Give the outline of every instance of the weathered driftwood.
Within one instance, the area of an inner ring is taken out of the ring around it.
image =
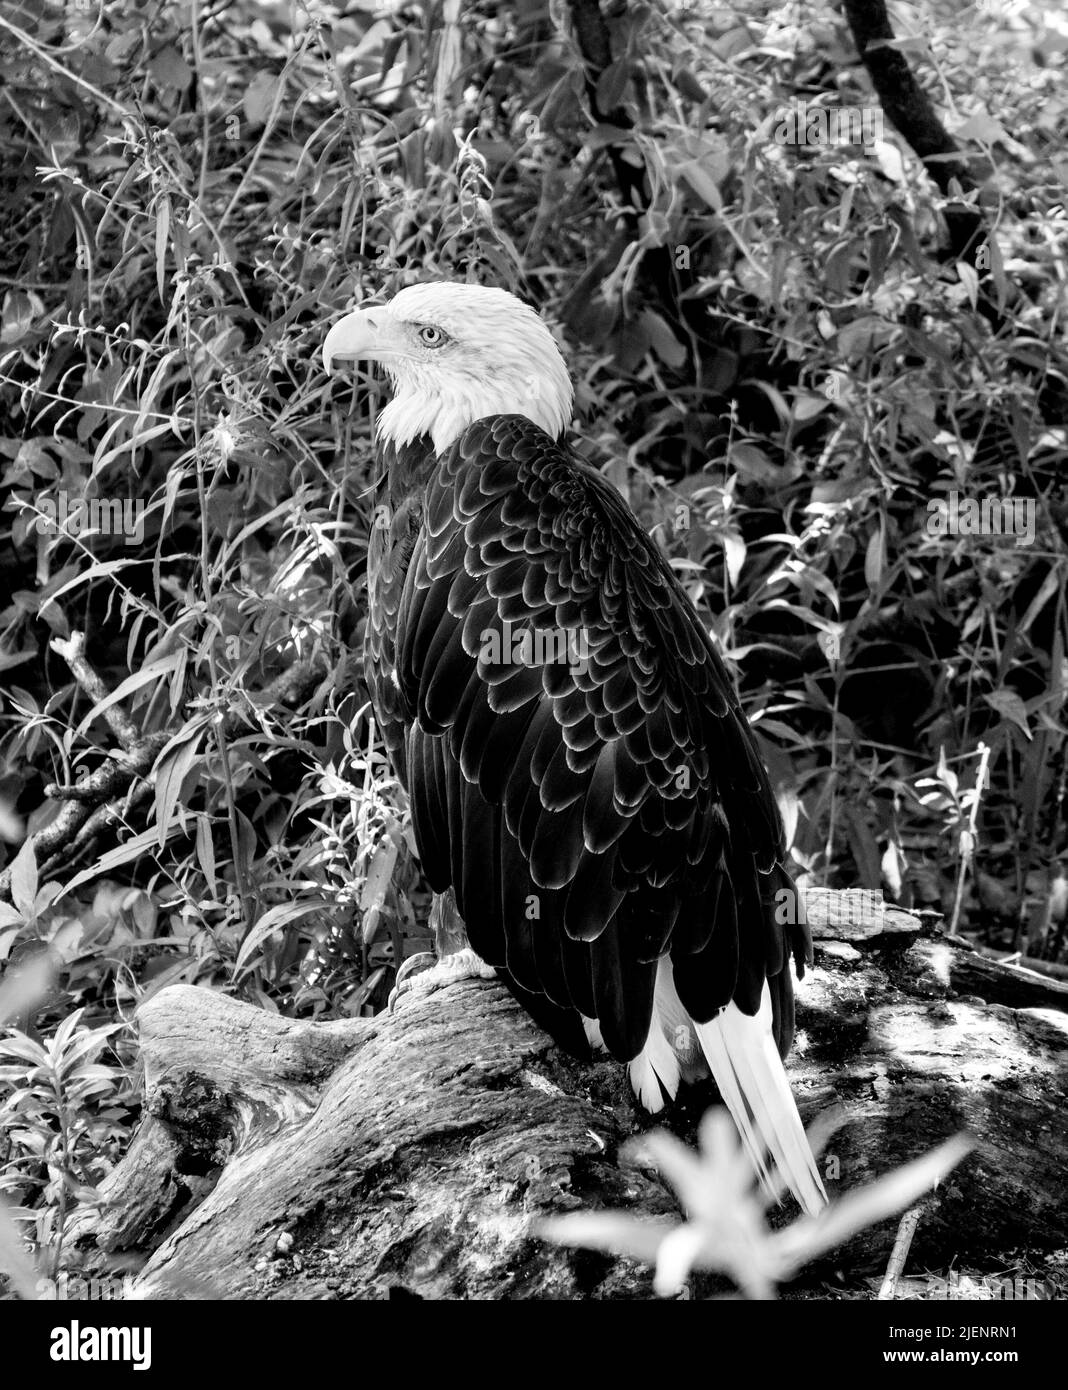
[[[608,1061],[585,1067],[563,1056],[495,982],[465,981],[437,994],[405,998],[395,1013],[369,1020],[316,1024],[289,1021],[205,990],[175,986],[153,997],[138,1013],[148,1092],[147,1115],[130,1152],[105,1185],[103,1210],[82,1216],[70,1236],[91,1269],[133,1262],[150,1297],[649,1297],[649,1275],[630,1261],[548,1247],[530,1234],[538,1216],[584,1206],[618,1206],[654,1215],[674,1211],[673,1199],[652,1174],[616,1162],[621,1141],[650,1122],[636,1112],[620,1067]],[[1064,1192],[1068,985],[1004,967],[944,936],[928,935],[919,919],[858,896],[826,894],[810,897],[817,963],[799,992],[799,1042],[789,1068],[803,1118],[839,1102],[848,1116],[824,1160],[831,1193],[860,1185],[965,1127],[981,1142],[924,1211],[909,1268],[944,1271],[954,1258],[994,1267],[1012,1248],[1040,1252],[1068,1242]],[[836,1262],[855,1276],[884,1263],[895,1232],[892,1221],[857,1238]],[[671,1126],[686,1135],[713,1094],[702,1087],[671,1112]]]

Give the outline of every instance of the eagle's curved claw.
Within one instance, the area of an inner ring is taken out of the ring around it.
[[[393,1013],[401,996],[412,988],[411,977],[427,972],[433,968],[437,962],[437,955],[433,951],[418,953],[408,957],[403,961],[397,971],[394,986],[389,995],[387,1002],[387,1010]]]
[[[405,961],[398,972],[397,979],[388,1001],[388,1010],[393,1012],[402,996],[407,994],[428,995],[461,980],[471,978],[491,980],[496,978],[496,970],[479,957],[473,949],[467,948],[445,956],[438,960],[430,953],[422,953]]]

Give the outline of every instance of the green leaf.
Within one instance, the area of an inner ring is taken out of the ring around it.
[[[202,812],[197,814],[196,841],[197,859],[211,893],[217,895],[216,865],[211,820],[209,816]]]
[[[155,765],[155,806],[159,846],[163,845],[177,804],[183,783],[198,757],[200,744],[211,716],[202,716],[168,742],[160,752]]]
[[[1016,691],[1006,688],[1002,688],[984,697],[986,701],[1003,719],[1019,728],[1029,741],[1033,738],[1027,719],[1027,708],[1022,698]]]
[[[377,849],[371,863],[361,893],[360,906],[365,915],[363,926],[363,941],[366,946],[374,939],[381,919],[381,910],[391,879],[398,852],[398,845],[391,839],[386,839]]]
[[[158,52],[147,66],[148,73],[158,85],[183,91],[188,87],[193,75],[192,70],[177,47],[170,43]]]
[[[596,91],[596,104],[599,111],[605,115],[611,114],[619,105],[625,92],[630,72],[630,64],[628,59],[623,58],[610,63],[603,71],[598,79]]]
[[[745,481],[753,481],[773,486],[784,480],[782,470],[775,466],[761,449],[754,444],[739,442],[731,446],[729,457],[730,464]]]
[[[1009,138],[1002,123],[985,111],[981,111],[972,115],[959,125],[954,133],[959,140],[969,140],[982,145],[992,145],[999,142],[1006,143]]]
[[[93,706],[77,727],[75,732],[78,737],[84,733],[92,722],[103,714],[106,709],[123,700],[142,686],[172,672],[181,659],[181,651],[175,651],[131,674],[103,699]]]
[[[11,867],[11,888],[12,898],[16,906],[25,918],[32,918],[34,914],[34,905],[38,887],[38,874],[34,846],[31,839],[26,839]]]
[[[103,876],[118,867],[153,852],[159,847],[157,828],[153,826],[128,839],[125,843],[110,850],[99,857],[91,866],[77,874],[64,885],[61,896],[65,896],[84,884]],[[172,824],[167,831],[168,839],[178,827]]]
[[[698,160],[690,160],[679,164],[676,169],[678,173],[712,211],[721,212],[723,208],[723,201],[717,184]]]
[[[736,585],[746,557],[747,549],[746,543],[740,533],[732,530],[724,530],[720,537],[724,547],[725,561],[729,580],[732,586]]]
[[[312,913],[321,911],[331,906],[324,898],[306,902],[279,904],[267,910],[250,929],[241,945],[235,964],[235,974],[246,968],[252,954],[273,934],[289,923]]]
[[[259,71],[246,90],[243,100],[243,108],[246,119],[252,126],[261,126],[265,124],[273,107],[280,79],[277,75],[267,71]]]
[[[672,75],[672,80],[676,88],[684,97],[697,102],[702,102],[707,99],[707,93],[695,74],[689,68],[680,67]]]
[[[53,975],[53,963],[48,953],[35,956],[24,963],[20,962],[17,970],[9,969],[0,985],[0,1026],[32,1009],[43,999],[50,989]]]
[[[171,213],[170,199],[164,194],[157,207],[155,236],[156,270],[157,287],[161,301],[166,302],[166,253],[168,245]]]
[[[957,275],[965,290],[970,305],[974,310],[977,305],[980,283],[978,274],[974,267],[962,261],[958,261],[956,267]]]
[[[121,559],[94,563],[85,571],[66,581],[53,592],[49,594],[41,606],[41,614],[43,617],[45,606],[56,604],[57,600],[92,580],[107,577],[133,565],[150,563],[148,560]]]
[[[648,337],[652,349],[665,365],[676,368],[682,367],[685,363],[687,354],[684,346],[676,337],[665,320],[653,310],[645,309],[640,316],[642,326]]]
[[[602,122],[596,126],[585,136],[584,143],[588,149],[596,150],[612,146],[627,146],[636,151],[637,147],[632,142],[632,133],[626,129],[606,122]]]
[[[793,419],[798,423],[804,423],[812,419],[824,411],[830,405],[828,400],[823,394],[798,392],[795,398],[793,408]]]
[[[5,295],[0,316],[0,345],[8,345],[18,343],[30,332],[35,318],[42,308],[41,303],[37,296],[26,293],[20,290],[12,290]]]
[[[878,590],[886,564],[886,545],[885,520],[881,517],[879,523],[869,540],[866,552],[864,569],[866,581],[872,590]]]

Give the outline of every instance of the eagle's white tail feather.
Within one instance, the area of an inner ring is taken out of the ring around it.
[[[627,1065],[631,1086],[645,1110],[654,1114],[659,1113],[665,1106],[664,1090],[673,1100],[677,1092],[679,1077],[677,1064],[672,1075],[670,1050],[661,1035],[658,1045],[654,1040],[658,1032],[654,1022],[648,1040],[641,1053]]]
[[[654,1114],[664,1109],[664,1092],[674,1100],[681,1080],[705,1074],[706,1063],[729,1110],[762,1184],[772,1191],[767,1154],[807,1214],[816,1215],[827,1199],[774,1039],[771,994],[766,983],[758,1013],[750,1018],[732,1003],[708,1024],[694,1024],[678,997],[668,956],[658,962],[653,1015],[648,1038],[642,1051],[629,1065],[630,1082],[643,1107]]]
[[[674,981],[673,968],[669,957],[665,956],[659,959],[654,994],[654,1014],[659,1021],[662,1032],[676,1061],[682,1080],[691,1081],[707,1076],[707,1068],[695,1033],[694,1024],[678,996]]]
[[[644,1108],[652,1113],[657,1113],[664,1108],[663,1090],[672,1099],[676,1097],[681,1077],[679,1062],[660,1024],[655,1006],[646,1043],[642,1051],[627,1067],[632,1087]]]
[[[698,1039],[720,1093],[730,1112],[762,1185],[770,1188],[770,1177],[766,1164],[767,1145],[762,1142],[758,1130],[754,1128],[754,1122],[723,1034],[722,1014],[707,1024],[697,1025]]]
[[[670,959],[665,956],[659,960],[655,984],[653,1013],[648,1037],[642,1052],[628,1066],[632,1086],[643,1106],[652,1113],[658,1113],[664,1106],[661,1085],[671,1099],[675,1099],[681,1079],[691,1080],[706,1073],[699,1051],[693,1025],[676,993]]]
[[[733,1003],[708,1023],[696,1025],[696,1032],[709,1066],[764,1186],[769,1186],[764,1155],[769,1151],[784,1181],[808,1215],[816,1215],[826,1202],[826,1196],[812,1152],[802,1126],[781,1059],[774,1043],[770,989],[765,985],[760,1010],[752,1017],[743,1014]]]

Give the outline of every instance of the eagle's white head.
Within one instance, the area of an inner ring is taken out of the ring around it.
[[[573,392],[567,369],[552,334],[535,311],[503,289],[445,282],[414,285],[401,290],[387,304],[351,312],[332,327],[323,344],[323,361],[328,374],[335,361],[373,360],[382,363],[394,387],[393,397],[378,419],[378,437],[401,446],[426,433],[440,455],[473,421],[498,414],[523,414],[557,439],[571,421]]]

